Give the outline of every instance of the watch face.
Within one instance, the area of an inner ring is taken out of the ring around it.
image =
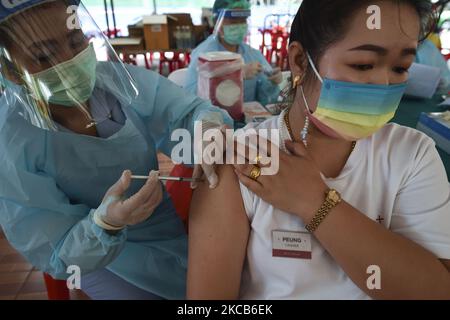
[[[330,190],[329,194],[328,195],[329,199],[334,202],[339,202],[341,198],[339,193],[335,190]]]

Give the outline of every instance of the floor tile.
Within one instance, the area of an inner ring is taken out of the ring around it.
[[[17,295],[16,300],[48,300],[48,297],[46,292],[41,292],[37,293],[33,293],[21,294]]]
[[[22,272],[31,271],[32,269],[32,265],[28,263],[20,262],[22,263],[4,263],[0,262],[0,273],[5,272]],[[1,261],[1,257],[0,259]]]
[[[19,283],[4,284],[0,284],[0,297],[15,297],[20,290],[23,284],[24,283],[17,282]]]
[[[27,260],[22,256],[16,252],[14,253],[5,254],[1,257],[0,262],[1,263],[27,263]]]
[[[18,284],[23,284],[27,278],[29,274],[29,272],[9,272],[7,273],[0,273],[0,285],[7,284],[15,284],[20,283]]]
[[[17,254],[17,251],[13,248],[11,246],[6,239],[0,239],[0,250],[1,254],[5,255],[6,254]]]
[[[70,296],[71,300],[91,300],[85,293],[80,290],[71,290],[70,292]]]
[[[43,279],[42,273],[39,275],[41,276],[34,279],[30,276],[23,285],[19,292],[19,294],[35,293],[46,292],[46,288],[45,283]]]

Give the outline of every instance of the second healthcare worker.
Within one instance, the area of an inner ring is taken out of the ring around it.
[[[136,67],[124,67],[84,7],[75,0],[24,0],[18,1],[2,1],[0,5],[0,64],[6,88],[0,100],[0,224],[12,245],[34,266],[58,279],[67,279],[69,266],[78,267],[81,272],[81,289],[94,299],[179,299],[184,297],[187,247],[184,229],[167,194],[158,179],[157,149],[169,155],[176,142],[171,141],[171,133],[178,128],[193,131],[195,121],[202,121],[208,127],[221,127],[225,121],[231,126],[231,120],[222,111],[183,91],[158,75]],[[218,181],[212,166],[204,166],[205,173],[213,188]],[[132,180],[131,174],[144,175],[151,175],[145,184]]]
[[[243,42],[248,32],[248,24],[247,20],[251,13],[249,1],[245,0],[234,1],[232,0],[216,0],[213,9],[215,17],[216,25],[214,34],[198,46],[193,52],[191,58],[186,85],[186,89],[192,93],[197,94],[198,69],[198,60],[200,55],[210,52],[223,51],[228,51],[241,54],[245,62],[244,73],[244,102],[250,102],[257,101],[264,105],[277,102],[280,91],[279,85],[283,82],[283,77],[280,68],[272,68],[261,53]]]

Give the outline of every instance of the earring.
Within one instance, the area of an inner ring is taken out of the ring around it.
[[[294,77],[293,84],[293,89],[295,89],[301,84],[302,78],[302,77],[298,75]]]

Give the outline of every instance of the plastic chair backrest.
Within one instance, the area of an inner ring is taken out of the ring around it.
[[[53,278],[48,274],[44,273],[44,278],[48,296],[49,300],[70,300],[70,293],[68,288],[67,287],[66,281],[62,280],[56,280]]]

